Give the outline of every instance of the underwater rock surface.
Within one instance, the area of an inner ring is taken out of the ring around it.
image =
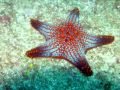
[[[120,19],[119,0],[62,0],[43,0],[45,1],[37,0],[2,0],[0,3],[0,90],[57,90],[120,90],[120,33]],[[99,35],[97,34],[104,35],[111,35],[115,36],[115,40],[112,44],[105,46],[99,47],[88,52],[86,57],[92,68],[95,74],[90,77],[86,77],[80,73],[77,69],[64,60],[56,60],[52,58],[46,58],[30,59],[25,56],[25,52],[30,49],[36,46],[45,42],[45,38],[34,30],[33,29],[30,24],[30,19],[35,18],[43,20],[52,24],[57,23],[55,24],[62,22],[63,19],[67,17],[67,12],[77,6],[80,10],[80,22],[84,29],[86,31],[92,34]]]

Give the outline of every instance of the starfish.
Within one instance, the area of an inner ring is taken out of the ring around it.
[[[50,25],[44,22],[40,21],[36,19],[31,19],[31,24],[33,28],[37,30],[40,34],[44,35],[46,40],[46,43],[42,45],[32,49],[26,52],[26,55],[30,58],[46,57],[50,57],[59,59],[63,59],[69,62],[73,65],[81,72],[86,76],[90,76],[94,73],[93,72],[90,66],[85,57],[86,52],[91,49],[96,47],[108,44],[114,41],[114,37],[113,36],[101,35],[97,36],[86,33],[83,29],[79,22],[79,10],[78,8],[74,8],[74,9],[70,11],[70,13],[68,17],[65,21],[58,25]]]

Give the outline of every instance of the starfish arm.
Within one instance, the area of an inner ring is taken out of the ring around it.
[[[85,57],[85,54],[83,48],[81,48],[78,52],[77,49],[72,49],[68,51],[70,52],[65,53],[65,57],[64,55],[65,58],[63,58],[69,62],[74,66],[81,72],[86,76],[91,76],[93,73],[90,66],[89,65]]]
[[[79,58],[77,63],[73,63],[83,74],[87,76],[91,76],[93,73],[92,69],[91,68],[86,60],[86,58],[82,57],[83,58]]]
[[[49,57],[58,58],[62,58],[61,55],[58,50],[57,43],[56,45],[54,41],[53,43],[54,40],[55,39],[51,40],[48,40],[44,45],[40,46],[37,47],[30,50],[26,52],[26,55],[31,58],[45,57]]]
[[[59,52],[53,49],[49,50],[48,51],[47,47],[43,46],[39,46],[39,47],[34,48],[26,52],[26,56],[30,58],[37,58],[44,57],[49,58],[50,57],[60,59],[65,59],[65,57],[59,54]]]
[[[78,25],[79,19],[79,9],[78,8],[74,8],[71,12],[70,10],[70,14],[69,14],[67,22],[77,23]]]
[[[102,35],[104,36],[100,35],[102,36],[91,36],[87,39],[85,47],[86,49],[86,51],[93,48],[104,45],[112,43],[114,40],[114,36],[108,36]]]
[[[39,20],[31,19],[31,21],[30,21],[33,28],[34,28],[38,31],[43,35],[46,37],[49,36],[50,32],[52,29],[52,27],[47,24],[40,21]]]
[[[48,46],[40,46],[35,48],[34,48],[26,52],[26,55],[31,58],[45,57],[57,57],[58,55],[58,54],[57,50]]]
[[[26,56],[30,58],[36,58],[41,57],[50,56],[49,53],[45,52],[45,49],[43,49],[47,47],[44,46],[41,46],[34,48],[26,52]]]
[[[67,59],[63,58],[72,64],[74,66],[81,72],[86,76],[90,76],[94,73],[93,72],[87,61],[85,57],[82,57],[78,58],[74,58],[74,60],[72,59]]]

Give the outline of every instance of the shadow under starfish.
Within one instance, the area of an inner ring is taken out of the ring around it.
[[[38,20],[32,19],[31,18],[31,23],[32,27],[36,29],[40,34],[44,35],[46,39],[46,43],[45,44],[32,49],[26,52],[26,55],[31,58],[46,57],[51,57],[60,59],[64,59],[71,63],[72,64],[80,70],[83,74],[87,76],[91,76],[93,73],[93,72],[87,61],[85,57],[86,52],[91,49],[96,47],[108,44],[114,41],[114,37],[112,36],[97,36],[91,35],[85,32],[79,23],[79,9],[77,8],[73,8],[75,9],[71,10],[69,15],[66,21],[65,22],[60,24],[61,25],[54,26],[47,24]]]

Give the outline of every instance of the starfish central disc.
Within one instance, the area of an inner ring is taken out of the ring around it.
[[[67,51],[73,50],[71,49],[74,45],[74,50],[77,51],[79,50],[79,47],[80,43],[83,44],[84,47],[85,36],[87,35],[85,35],[86,33],[81,30],[79,29],[81,29],[78,25],[71,23],[73,22],[68,22],[59,26],[55,27],[55,29],[52,33],[51,31],[50,37],[53,38],[54,38],[54,42],[53,46],[55,47],[60,46],[58,47],[59,51],[60,52],[65,54]]]
[[[82,39],[83,37],[84,39],[85,33],[81,31],[79,26],[76,25],[71,22],[67,22],[69,23],[65,23],[64,25],[59,25],[61,26],[56,27],[54,32],[51,32],[51,37],[55,39],[56,42],[59,42],[59,44],[65,45],[63,44],[67,45],[78,44],[78,40]]]

